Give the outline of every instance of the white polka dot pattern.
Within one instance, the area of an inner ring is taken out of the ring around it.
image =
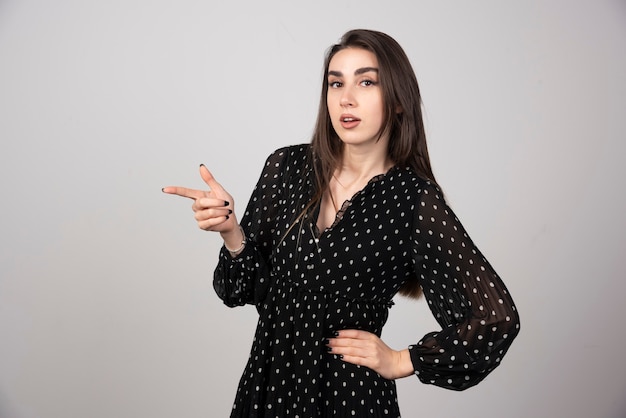
[[[320,205],[301,221],[293,223],[314,194],[309,145],[281,148],[269,157],[241,222],[249,241],[244,250],[235,260],[223,248],[214,277],[214,289],[228,307],[254,303],[259,313],[259,319],[248,363],[241,379],[232,413],[233,417],[399,416],[395,384],[369,369],[346,363],[327,352],[323,341],[338,329],[361,329],[380,335],[396,292],[408,280],[419,280],[430,308],[443,330],[428,334],[409,348],[416,375],[424,382],[460,391],[476,384],[498,365],[519,330],[519,319],[514,304],[503,283],[472,242],[435,185],[421,179],[410,170],[394,167],[387,174],[375,177],[343,207],[332,226],[320,233],[314,225]]]

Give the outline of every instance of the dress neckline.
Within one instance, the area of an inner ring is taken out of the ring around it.
[[[343,219],[345,213],[356,199],[372,187],[372,185],[386,178],[399,167],[394,165],[388,169],[387,172],[375,175],[367,182],[363,188],[354,193],[352,197],[344,201],[335,216],[335,218],[331,225],[322,231],[319,230],[317,222],[321,208],[321,198],[314,208],[313,215],[311,220],[312,224],[312,230],[316,239],[320,239],[325,233],[334,229],[339,222]]]

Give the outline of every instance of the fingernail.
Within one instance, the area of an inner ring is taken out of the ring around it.
[[[227,201],[225,201],[224,204],[224,206],[229,206],[230,203]]]
[[[328,345],[330,342],[331,341],[327,338],[326,337],[323,341],[323,344]]]
[[[340,358],[338,359],[342,359],[345,357],[342,355],[337,356]]]
[[[163,191],[161,192],[164,192],[164,188],[160,189]]]
[[[227,213],[232,214],[233,212],[233,211],[229,209],[229,212]]]
[[[200,167],[206,166],[202,163],[201,162]]]
[[[230,216],[228,215],[226,215],[226,219],[229,219]]]
[[[337,337],[339,336],[339,332],[338,331],[334,331],[333,334],[336,338]]]
[[[327,351],[328,352],[332,352],[332,347],[326,347]]]

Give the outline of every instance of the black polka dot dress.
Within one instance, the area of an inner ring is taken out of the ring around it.
[[[441,328],[426,335],[409,349],[415,373],[422,382],[460,391],[475,385],[498,365],[519,330],[518,314],[506,287],[472,242],[436,186],[416,176],[411,170],[394,167],[388,173],[375,177],[343,207],[332,226],[318,232],[315,221],[320,207],[313,208],[307,216],[295,222],[315,192],[309,144],[278,149],[268,159],[241,222],[248,240],[243,252],[233,259],[223,247],[214,277],[214,289],[227,306],[256,304],[259,318],[250,356],[240,381],[231,417],[400,417],[394,381],[385,379],[371,369],[347,363],[326,350],[324,340],[340,329],[366,330],[380,336],[397,291],[408,280],[419,280],[428,304]]]

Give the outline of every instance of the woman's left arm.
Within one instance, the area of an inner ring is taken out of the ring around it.
[[[472,241],[436,186],[427,183],[419,190],[420,198],[416,206],[413,235],[414,266],[429,307],[443,330],[428,333],[415,345],[408,347],[415,374],[423,382],[455,390],[464,390],[478,383],[498,366],[520,329],[519,315],[506,286]]]
[[[420,197],[416,203],[413,233],[413,260],[415,269],[429,307],[443,330],[428,333],[418,343],[400,351],[393,350],[374,334],[358,330],[342,330],[326,342],[330,351],[348,362],[368,367],[389,380],[416,374],[422,382],[456,390],[464,390],[478,383],[497,367],[519,331],[520,327],[518,312],[505,285],[471,240],[435,185],[425,184],[417,191]]]

